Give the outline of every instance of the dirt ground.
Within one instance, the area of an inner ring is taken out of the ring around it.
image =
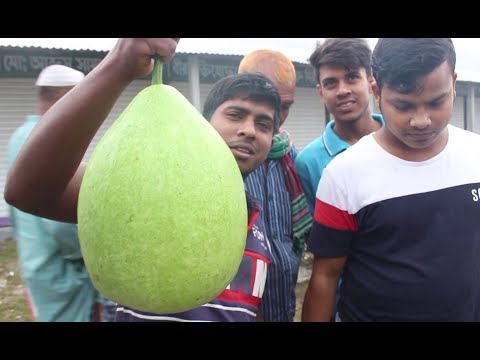
[[[14,240],[10,239],[0,240],[0,322],[27,322],[31,321],[29,310],[25,299],[24,288],[19,272],[16,250],[16,244]]]
[[[310,253],[305,253],[302,260],[299,273],[297,286],[296,287],[296,312],[294,322],[301,322],[301,314],[305,292],[307,288],[311,273],[311,269],[313,260],[313,255]]]
[[[297,301],[296,308],[296,312],[294,321],[296,322],[300,322],[301,320],[301,315],[303,303],[303,300],[306,289],[308,285],[308,281],[306,281],[302,283],[298,283],[296,289]]]

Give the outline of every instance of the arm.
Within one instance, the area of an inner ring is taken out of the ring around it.
[[[314,211],[317,186],[319,184],[315,184],[315,189],[311,183],[307,166],[301,155],[298,155],[295,160],[294,165],[300,180],[310,212],[313,216]]]
[[[124,89],[135,79],[148,75],[153,69],[153,56],[157,54],[163,57],[165,63],[173,58],[178,39],[169,39],[121,39],[98,66],[68,93],[47,111],[26,142],[9,172],[4,192],[5,201],[10,204],[24,211],[40,216],[63,221],[76,222],[79,190],[86,166],[81,161],[91,141]]]
[[[336,299],[336,292],[338,281],[345,263],[347,257],[331,258],[319,257],[315,256],[313,265],[312,274],[304,299],[302,314],[302,322],[308,322],[321,321],[326,322],[331,321]]]

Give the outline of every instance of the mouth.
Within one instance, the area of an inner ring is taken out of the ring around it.
[[[415,141],[425,141],[430,139],[434,137],[435,133],[431,132],[427,132],[429,133],[412,133],[408,134],[409,137]]]
[[[230,146],[230,148],[235,158],[240,159],[244,159],[249,157],[255,155],[256,151],[255,150],[251,145],[247,144],[237,144],[239,145]]]
[[[350,101],[345,101],[337,103],[336,107],[340,110],[344,111],[351,110],[355,103],[353,100],[348,100]]]

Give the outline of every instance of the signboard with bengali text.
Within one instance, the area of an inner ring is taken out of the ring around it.
[[[26,48],[16,47],[0,47],[0,78],[36,78],[41,70],[47,66],[54,64],[62,64],[81,71],[87,75],[109,53],[105,51],[50,49],[33,47]],[[170,81],[188,82],[189,72],[189,58],[195,56],[198,60],[200,83],[213,83],[226,76],[236,73],[242,56],[232,55],[196,54],[178,53],[170,63],[166,64],[163,72],[164,78],[164,83],[168,84]],[[295,63],[297,75],[297,87],[315,87],[316,83],[313,68],[307,64]]]

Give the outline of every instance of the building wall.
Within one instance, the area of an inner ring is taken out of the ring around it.
[[[0,84],[0,187],[2,194],[0,204],[0,217],[8,216],[8,211],[3,196],[3,191],[7,173],[7,159],[6,152],[9,139],[11,135],[19,125],[23,123],[26,115],[35,113],[35,102],[31,100],[37,98],[36,89],[34,85],[34,79],[1,79]]]
[[[6,163],[7,157],[6,153],[9,139],[17,127],[23,124],[27,115],[34,114],[36,109],[37,89],[34,85],[35,79],[13,79],[2,79],[0,82],[0,187],[2,194],[0,202],[0,218],[8,215],[8,209],[3,197],[3,190],[5,185],[7,172],[7,167]],[[118,117],[128,104],[140,90],[149,85],[151,81],[141,80],[137,80],[131,84],[121,96],[108,117],[102,125],[88,149],[84,159],[88,161],[95,146],[108,128]]]

